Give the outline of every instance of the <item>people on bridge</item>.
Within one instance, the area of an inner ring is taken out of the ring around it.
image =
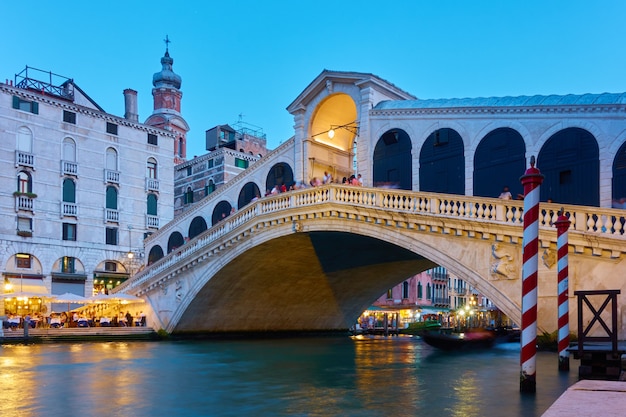
[[[502,191],[500,195],[499,196],[500,199],[508,200],[512,200],[512,195],[509,190],[509,188],[508,186],[504,186]]]

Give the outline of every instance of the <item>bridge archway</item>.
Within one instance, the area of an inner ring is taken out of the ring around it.
[[[232,208],[231,204],[225,200],[221,200],[215,207],[212,214],[212,225],[216,224],[221,220],[225,218],[230,215]]]
[[[403,129],[391,129],[384,133],[377,142],[373,154],[373,180],[374,186],[390,186],[401,189],[408,190],[412,190],[412,146],[410,137]]]
[[[525,162],[526,149],[524,140],[520,133],[510,128],[497,128],[486,135],[479,144],[475,152],[474,161],[473,189],[476,196],[491,197],[497,197],[501,192],[504,185],[508,186],[512,195],[523,194],[523,188],[519,180],[520,176],[526,169]],[[498,178],[499,182],[493,179]]]
[[[164,257],[164,253],[163,250],[160,245],[156,245],[151,248],[149,252],[147,261],[147,265],[149,265],[159,260]]]
[[[266,190],[271,190],[276,185],[280,185],[285,184],[288,190],[294,183],[294,177],[292,169],[287,163],[281,162],[274,165],[269,171],[266,178]]]
[[[188,235],[189,239],[193,239],[194,238],[203,232],[208,229],[207,224],[204,218],[200,216],[198,216],[193,219],[189,227]]]
[[[177,248],[183,246],[184,242],[184,239],[181,233],[177,231],[174,231],[170,236],[168,240],[168,245],[167,252],[169,253],[176,249]]]
[[[257,185],[253,182],[249,182],[244,185],[240,191],[238,199],[238,210],[250,203],[255,197],[259,198],[261,195],[260,191]]]
[[[613,207],[618,208],[626,208],[626,141],[620,147],[614,159],[612,170],[613,175],[612,180],[612,193]]]
[[[572,204],[592,206],[599,206],[599,148],[595,137],[585,129],[577,128],[567,128],[556,133],[547,140],[539,153],[537,160],[537,165],[544,177],[540,192],[541,202],[550,200],[562,204]]]
[[[419,187],[421,191],[461,195],[465,194],[465,169],[464,146],[462,138],[458,132],[449,128],[443,128],[435,131],[428,136],[421,149],[420,156]]]

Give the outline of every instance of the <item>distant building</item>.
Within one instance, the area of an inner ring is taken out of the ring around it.
[[[115,287],[125,280],[143,264],[143,238],[174,218],[174,161],[184,157],[185,122],[179,114],[180,98],[176,83],[171,84],[171,60],[166,50],[164,70],[155,75],[155,111],[145,123],[138,122],[137,92],[130,89],[124,91],[126,109],[124,118],[107,113],[71,79],[28,67],[15,77],[15,82],[0,83],[0,190],[0,212],[4,219],[0,226],[0,265],[7,290],[57,294],[68,292],[86,296]],[[28,312],[28,304],[13,300],[7,311]],[[173,96],[175,105],[169,108],[161,103],[170,103]],[[171,156],[182,144],[182,151]]]
[[[235,128],[228,125],[218,125],[206,131],[206,148],[209,153],[179,164],[175,168],[174,188],[175,200],[175,215],[181,214],[187,209],[225,184],[245,170],[252,164],[267,154],[266,137],[261,128],[259,128],[240,121],[234,124]],[[242,190],[239,201],[230,203],[216,212],[213,223],[220,220],[222,215],[228,215],[233,207],[239,208],[248,203],[257,195],[262,196],[265,191],[251,186]]]

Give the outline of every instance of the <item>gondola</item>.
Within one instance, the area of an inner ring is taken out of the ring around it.
[[[494,345],[496,338],[494,332],[482,329],[472,329],[465,331],[455,331],[452,329],[439,329],[437,330],[423,330],[419,335],[425,343],[442,350],[454,351],[459,350],[485,349],[490,348]]]

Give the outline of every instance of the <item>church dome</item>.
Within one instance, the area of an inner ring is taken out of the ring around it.
[[[161,58],[162,70],[158,72],[153,75],[153,85],[155,88],[166,87],[172,87],[176,89],[180,89],[181,83],[181,77],[173,72],[172,68],[173,60],[170,56],[168,51],[166,49],[165,55]]]

